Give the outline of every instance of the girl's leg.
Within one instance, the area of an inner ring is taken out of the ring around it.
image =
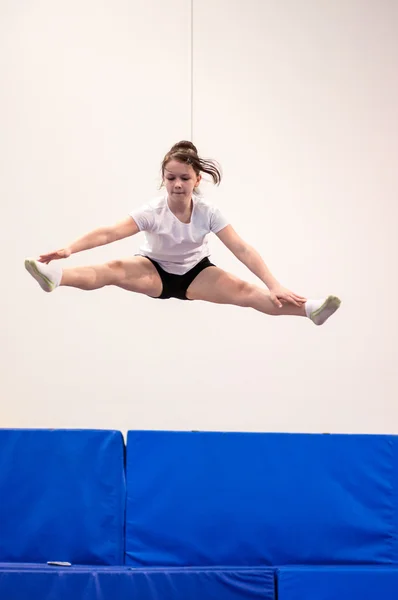
[[[25,261],[25,265],[30,274],[34,277],[45,291],[49,292],[60,286],[74,287],[83,290],[95,290],[112,284],[127,290],[145,294],[156,298],[162,293],[162,282],[153,264],[147,259],[142,256],[124,260],[112,261],[104,264],[84,267],[67,268],[63,269],[60,263],[55,262],[48,265],[29,259]]]
[[[281,308],[276,307],[270,297],[269,291],[244,281],[216,267],[209,267],[199,273],[187,290],[187,297],[191,300],[201,300],[215,303],[235,305],[245,307],[250,307],[256,310],[269,315],[278,315],[309,316],[318,325],[323,323],[340,306],[340,301],[334,297],[330,297],[322,301],[309,301],[300,307],[286,302]],[[307,305],[310,305],[312,313],[307,314]]]

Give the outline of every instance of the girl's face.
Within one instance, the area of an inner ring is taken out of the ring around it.
[[[179,201],[184,200],[190,200],[195,187],[199,185],[202,176],[197,176],[192,166],[175,160],[171,160],[165,165],[163,181],[168,194],[171,199]]]

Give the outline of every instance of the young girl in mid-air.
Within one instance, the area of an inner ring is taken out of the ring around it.
[[[162,179],[166,190],[163,195],[132,211],[126,219],[112,226],[99,228],[85,235],[67,247],[42,255],[37,259],[25,259],[25,267],[47,293],[61,286],[68,286],[86,290],[92,290],[111,285],[155,298],[177,298],[183,300],[197,300],[248,307],[269,315],[291,315],[307,317],[318,326],[322,324],[340,307],[340,300],[334,296],[318,299],[307,299],[294,293],[281,285],[272,274],[256,250],[241,238],[218,209],[199,195],[198,190],[202,172],[210,175],[216,185],[221,182],[221,174],[216,162],[200,158],[196,148],[191,142],[183,141],[174,145],[164,158],[162,165]],[[101,265],[67,268],[63,268],[59,262],[48,264],[58,259],[68,258],[71,254],[103,245],[140,233],[145,232],[145,240],[137,255],[127,259],[111,261]],[[214,233],[239,260],[264,283],[267,288],[246,282],[214,265],[210,260],[207,236],[210,232]]]

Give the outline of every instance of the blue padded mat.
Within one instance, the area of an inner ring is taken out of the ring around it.
[[[124,447],[122,433],[115,431],[77,430],[0,430],[0,562],[45,562],[53,560],[105,565],[124,564],[124,522],[125,500]]]
[[[61,568],[36,565],[14,565],[0,564],[0,598],[7,600],[162,600],[274,600],[274,571],[270,569],[237,569],[231,568],[199,569],[135,569],[119,567],[79,567]]]
[[[364,567],[337,567],[329,568],[325,567],[309,568],[282,568],[277,570],[277,594],[278,600],[398,600],[398,569],[377,566],[368,568]]]
[[[237,433],[201,432],[129,431],[127,441],[126,563],[137,566],[152,565],[196,565],[381,564],[397,563],[397,505],[396,490],[398,462],[397,440],[395,436]]]

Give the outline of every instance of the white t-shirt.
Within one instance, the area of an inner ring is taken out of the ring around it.
[[[167,193],[130,212],[130,216],[135,220],[140,231],[145,231],[145,242],[139,249],[139,254],[146,256],[159,263],[162,268],[167,272],[180,275],[184,274],[196,265],[201,260],[210,254],[206,237],[211,232],[217,233],[227,226],[228,222],[220,210],[199,196],[193,195],[193,208],[190,223],[182,223],[170,210],[167,200]]]

